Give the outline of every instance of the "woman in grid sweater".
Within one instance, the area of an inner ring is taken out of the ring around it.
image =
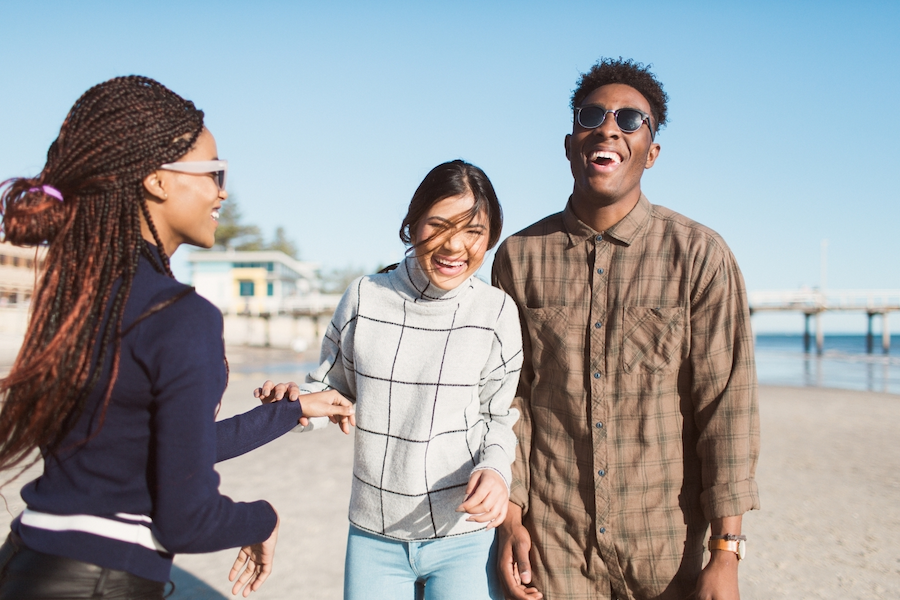
[[[410,255],[392,270],[355,280],[344,294],[323,341],[320,367],[308,376],[306,385],[284,384],[275,394],[290,390],[290,397],[331,387],[357,403],[354,469],[345,573],[345,600],[413,598],[416,582],[425,582],[425,598],[503,598],[493,568],[493,530],[505,517],[516,440],[511,428],[519,413],[511,407],[522,363],[521,333],[516,306],[506,294],[475,277],[487,250],[497,244],[502,225],[501,209],[490,181],[479,168],[459,160],[436,166],[416,190],[400,230],[401,239],[411,247]]]

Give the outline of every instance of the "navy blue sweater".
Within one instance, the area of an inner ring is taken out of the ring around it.
[[[44,474],[24,487],[21,494],[28,507],[12,524],[27,546],[38,551],[73,558],[158,581],[168,581],[173,554],[209,552],[261,542],[268,538],[276,524],[276,514],[266,501],[236,502],[218,492],[219,478],[213,463],[245,453],[293,429],[301,415],[300,402],[284,402],[262,405],[242,415],[216,423],[215,417],[226,383],[222,315],[213,305],[192,291],[169,306],[141,320],[123,337],[119,370],[102,427],[99,406],[110,372],[110,360],[102,368],[102,375],[79,421],[55,455],[44,457]],[[123,331],[153,306],[184,291],[186,286],[156,271],[143,256],[125,310]]]

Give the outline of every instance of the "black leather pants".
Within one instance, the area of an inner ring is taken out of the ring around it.
[[[34,551],[26,547],[12,532],[0,549],[0,600],[159,600],[163,598],[165,584],[145,579],[124,571],[103,568],[93,564]]]

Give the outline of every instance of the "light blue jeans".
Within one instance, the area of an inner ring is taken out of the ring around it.
[[[503,600],[504,596],[496,572],[496,553],[495,530],[483,531],[464,535],[419,542],[401,542],[372,534],[350,525],[345,564],[344,587],[344,600],[413,600],[417,598],[416,582],[424,582],[424,600]]]

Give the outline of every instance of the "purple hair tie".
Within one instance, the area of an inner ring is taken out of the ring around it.
[[[61,202],[64,200],[63,196],[61,192],[55,188],[49,185],[41,185],[43,186],[30,188],[28,191],[29,193],[38,191],[42,191],[47,195],[51,196],[57,199]]]

